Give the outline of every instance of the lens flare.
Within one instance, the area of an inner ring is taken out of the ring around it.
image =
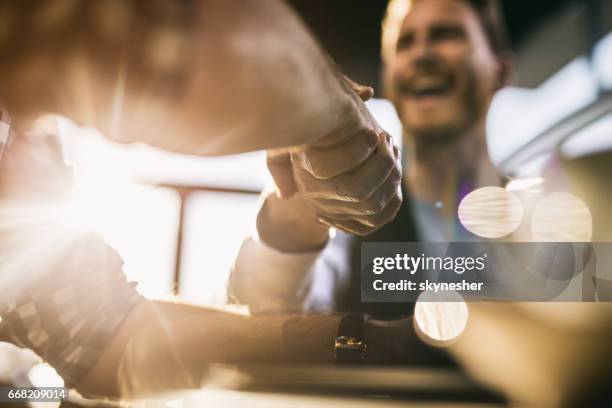
[[[465,329],[467,325],[469,315],[467,305],[461,296],[455,292],[436,293],[427,291],[420,294],[415,307],[414,320],[417,331],[426,343],[440,346],[447,345],[458,337]]]
[[[458,216],[461,222],[466,229],[476,235],[481,237],[494,239],[503,237],[515,231],[519,226],[523,218],[523,207],[520,200],[511,192],[499,187],[483,187],[469,193],[461,202],[458,209]]]
[[[544,183],[544,179],[540,177],[529,177],[527,178],[517,178],[510,181],[506,186],[506,190],[511,191],[542,192],[542,184]]]
[[[565,192],[554,192],[541,199],[534,211],[531,221],[531,231],[533,240],[537,242],[588,242],[592,239],[593,226],[593,222],[590,210],[584,202],[573,194]]]

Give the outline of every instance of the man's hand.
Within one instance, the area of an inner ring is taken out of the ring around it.
[[[279,197],[287,199],[295,195],[299,197],[285,204],[295,206],[300,201],[299,210],[304,218],[313,218],[324,225],[360,235],[370,234],[393,219],[402,204],[401,187],[401,167],[399,150],[393,143],[391,136],[383,131],[363,107],[363,124],[356,133],[347,136],[342,129],[334,132],[321,139],[315,145],[292,150],[268,152],[268,166],[274,178]],[[359,85],[347,78],[347,82],[358,97],[365,101],[372,96],[371,88]],[[306,214],[308,206],[311,214]]]

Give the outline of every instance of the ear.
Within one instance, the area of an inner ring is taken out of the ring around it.
[[[514,55],[510,52],[505,52],[497,56],[498,66],[498,73],[497,71],[498,83],[497,90],[501,89],[512,84],[514,82],[515,74],[515,62],[514,64],[515,59]]]

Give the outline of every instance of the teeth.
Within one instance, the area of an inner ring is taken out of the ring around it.
[[[438,92],[443,91],[447,89],[449,85],[448,79],[439,77],[421,77],[412,83],[411,87],[413,92],[417,93],[430,92]]]
[[[413,86],[416,90],[434,88],[440,88],[446,85],[446,81],[442,79],[434,78],[424,78],[426,79],[421,79],[415,82]]]
[[[450,84],[448,80],[443,78],[435,77],[423,77],[425,78],[420,78],[412,84],[411,89],[413,94],[420,95],[431,93],[444,93],[450,88]]]

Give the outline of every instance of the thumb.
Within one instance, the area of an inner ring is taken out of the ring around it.
[[[347,76],[343,75],[344,80],[348,83],[351,88],[360,98],[364,102],[372,98],[374,94],[374,91],[372,87],[360,84],[354,81]]]
[[[267,150],[267,165],[276,186],[276,192],[278,197],[285,199],[292,197],[297,191],[297,187],[295,183],[294,178],[290,152],[286,149]]]

